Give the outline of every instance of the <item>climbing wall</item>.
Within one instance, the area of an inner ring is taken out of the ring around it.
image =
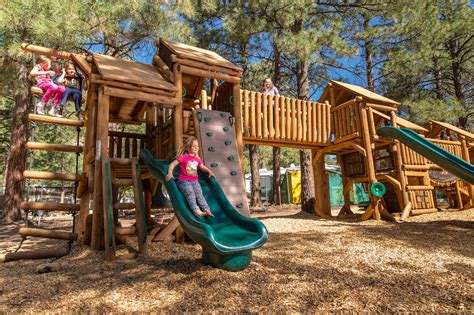
[[[200,142],[201,148],[201,157],[205,165],[211,169],[229,201],[240,214],[249,216],[250,215],[244,183],[238,148],[236,141],[234,123],[234,119],[230,113],[212,110],[199,110],[194,111],[194,120],[196,128],[196,134]]]

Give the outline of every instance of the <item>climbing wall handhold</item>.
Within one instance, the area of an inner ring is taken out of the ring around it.
[[[235,159],[236,158],[232,155],[228,157],[229,162],[230,161],[234,161]]]
[[[182,96],[186,96],[187,95],[187,91],[185,87],[183,85],[182,90]]]
[[[231,176],[236,176],[237,174],[237,172],[236,171],[232,171],[230,172]]]
[[[229,96],[229,98],[228,99],[230,104],[233,105],[233,96]]]
[[[207,132],[207,136],[211,137],[212,135],[213,137],[213,132]]]
[[[229,118],[230,125],[233,126],[235,122],[235,118],[231,116]]]
[[[229,128],[227,127],[223,127],[223,131],[226,132],[230,131],[229,130]]]
[[[220,117],[225,118],[226,117],[226,113],[220,113]]]
[[[214,168],[218,167],[218,163],[217,162],[213,162],[209,165]]]
[[[233,141],[227,140],[225,141],[225,145],[230,145],[232,142]]]
[[[205,117],[204,120],[206,122],[210,122],[211,120],[211,118],[209,117]]]
[[[215,152],[215,148],[211,146],[211,147],[208,148],[208,151],[211,152]]]
[[[244,204],[240,203],[236,205],[237,209],[238,207],[239,209],[243,207],[243,205]]]

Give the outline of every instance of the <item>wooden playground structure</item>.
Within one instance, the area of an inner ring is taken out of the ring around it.
[[[364,183],[368,189],[373,183],[382,182],[387,188],[387,193],[381,198],[370,193],[370,203],[361,219],[407,220],[408,216],[438,211],[435,190],[443,192],[458,209],[474,207],[474,185],[447,174],[439,167],[400,142],[378,136],[376,132],[377,128],[388,125],[412,129],[453,154],[471,163],[474,159],[474,135],[446,123],[435,121],[424,127],[417,125],[395,115],[399,103],[357,86],[335,81],[329,83],[318,102],[264,94],[240,89],[242,70],[214,52],[167,40],[161,39],[151,65],[101,55],[85,56],[27,44],[21,46],[25,51],[70,60],[80,68],[89,81],[84,121],[29,114],[31,121],[86,129],[82,146],[31,142],[26,146],[31,150],[43,150],[82,153],[82,171],[78,174],[69,174],[26,170],[24,178],[76,182],[78,204],[49,203],[24,201],[21,207],[27,211],[78,211],[74,232],[42,230],[26,227],[19,230],[22,236],[39,236],[73,241],[79,239],[93,249],[105,249],[106,257],[115,257],[115,244],[127,235],[136,235],[140,254],[145,254],[150,240],[168,240],[183,241],[185,235],[176,218],[165,226],[156,223],[151,218],[152,200],[159,184],[140,162],[139,155],[141,148],[149,149],[157,159],[167,159],[181,146],[185,138],[192,136],[200,137],[203,162],[211,166],[228,197],[239,212],[249,216],[243,183],[243,144],[251,144],[311,149],[316,197],[315,215],[331,217],[328,176],[325,172],[325,155],[336,155],[341,166],[344,188],[344,205],[339,215],[351,213],[349,195],[354,183]],[[199,112],[213,112],[231,122],[229,126],[215,125],[225,131],[235,132],[233,147],[228,143],[206,142],[216,131],[203,127]],[[113,203],[111,197],[114,187],[131,186],[134,194],[134,203]],[[119,210],[135,209],[136,225],[124,228],[117,225]],[[113,123],[145,125],[145,134],[121,132],[110,129]]]

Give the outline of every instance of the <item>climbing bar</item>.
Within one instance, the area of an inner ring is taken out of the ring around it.
[[[77,127],[82,127],[84,126],[84,122],[85,121],[72,119],[64,118],[53,117],[44,115],[32,114],[28,114],[28,119],[31,121],[46,123],[47,123],[55,125],[70,126]]]
[[[131,165],[131,159],[117,158],[111,158],[110,161],[112,165],[117,166],[126,166]]]
[[[78,235],[75,233],[68,232],[64,231],[60,231],[41,229],[22,227],[21,227],[19,231],[19,234],[23,237],[29,236],[36,237],[40,237],[54,239],[60,239],[69,240],[73,241],[77,239]]]
[[[113,206],[114,210],[126,210],[135,209],[135,203],[114,203]]]
[[[23,174],[25,178],[34,179],[55,180],[72,181],[78,181],[80,180],[80,176],[75,174],[69,173],[60,173],[41,171],[37,171],[27,170],[23,172]]]
[[[80,205],[78,204],[58,203],[36,202],[25,201],[21,203],[21,208],[24,209],[33,210],[54,211],[79,211],[80,209]]]
[[[406,190],[408,191],[419,190],[434,190],[434,187],[432,186],[417,186],[413,185],[411,186],[406,186]]]
[[[133,180],[129,179],[114,179],[112,183],[115,186],[132,186],[133,184]]]
[[[79,146],[60,144],[41,143],[37,142],[28,142],[26,145],[27,148],[33,150],[55,151],[58,152],[69,152],[82,153],[83,151],[83,147]]]

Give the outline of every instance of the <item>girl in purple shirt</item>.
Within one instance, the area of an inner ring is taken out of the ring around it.
[[[180,190],[183,194],[193,212],[197,216],[213,216],[213,215],[203,195],[201,186],[198,181],[198,168],[209,174],[209,177],[214,176],[211,170],[204,165],[198,155],[199,149],[199,144],[197,138],[191,137],[185,140],[183,147],[177,152],[177,158],[170,163],[166,179],[168,182],[173,176],[173,170],[177,164],[179,167],[179,174],[177,184]]]
[[[279,95],[279,91],[278,90],[274,85],[271,79],[269,78],[268,78],[263,81],[263,83],[262,88],[260,92],[264,94],[275,95]]]

